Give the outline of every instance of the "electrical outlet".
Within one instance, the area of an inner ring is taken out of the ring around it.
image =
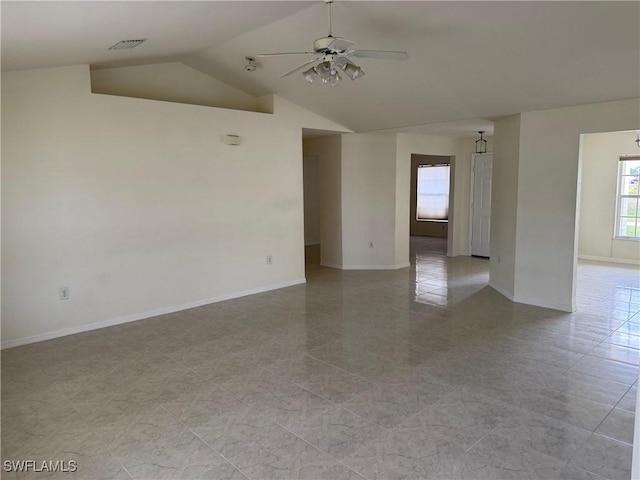
[[[267,265],[271,265],[273,262],[273,256],[271,255],[267,255],[266,260]]]
[[[374,244],[373,245],[373,241],[369,241],[369,248],[373,248]]]
[[[60,300],[68,300],[70,297],[69,291],[69,287],[61,287],[59,290],[59,296]]]

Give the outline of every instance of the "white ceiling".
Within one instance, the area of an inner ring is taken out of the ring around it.
[[[640,2],[507,2],[350,1],[335,0],[333,33],[354,41],[359,49],[408,50],[408,61],[356,60],[367,74],[354,82],[346,79],[337,87],[306,83],[298,73],[280,80],[277,76],[303,60],[298,57],[260,58],[257,72],[244,72],[245,56],[258,53],[309,50],[315,38],[327,35],[326,8],[322,1],[242,2],[2,2],[2,70],[8,70],[88,63],[95,65],[123,65],[175,59],[257,96],[271,92],[358,131],[397,130],[435,133],[472,134],[490,118],[527,111],[636,97],[640,96]],[[146,38],[150,39],[134,50],[107,51],[108,47],[122,39]]]
[[[478,118],[467,119],[421,125],[415,125],[385,130],[379,130],[379,132],[391,131],[405,133],[416,133],[423,134],[442,135],[458,137],[466,137],[471,133],[476,134],[481,131],[485,132],[485,136],[493,136],[494,124],[493,120]]]
[[[142,1],[2,1],[2,71],[91,63],[96,64],[115,62],[131,63],[158,57],[167,57],[195,52],[232,38],[309,6],[307,2],[280,2]],[[109,47],[121,40],[147,38],[146,42],[134,49],[109,51]]]

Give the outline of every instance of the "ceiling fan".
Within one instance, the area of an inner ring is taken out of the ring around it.
[[[362,69],[351,61],[348,57],[397,60],[403,60],[409,58],[406,51],[358,50],[351,48],[354,44],[352,41],[332,35],[332,27],[331,6],[334,0],[324,0],[328,7],[328,25],[329,33],[327,37],[322,37],[315,40],[313,46],[313,51],[299,52],[266,53],[254,55],[265,58],[277,56],[312,56],[315,57],[290,70],[281,75],[280,78],[286,77],[308,66],[311,68],[301,73],[310,84],[319,78],[324,83],[328,83],[333,86],[338,84],[341,79],[340,73],[345,73],[352,81],[366,74]]]

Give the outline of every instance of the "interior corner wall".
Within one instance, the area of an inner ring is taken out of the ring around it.
[[[577,231],[579,152],[580,134],[640,129],[640,99],[577,106],[551,110],[523,113],[521,123],[516,251],[515,297],[517,301],[568,311],[575,311],[575,280],[578,238]]]
[[[146,317],[304,281],[304,259],[301,125],[295,119],[266,114],[90,93],[89,66],[80,66],[2,73],[2,340],[5,347]],[[243,138],[240,147],[223,144],[222,136],[232,130]],[[59,300],[59,287],[70,287],[70,299]],[[266,265],[266,255],[273,255],[273,265]]]
[[[342,142],[340,134],[306,139],[303,143],[303,153],[305,157],[316,157],[318,164],[319,209],[320,227],[321,265],[336,268],[342,268],[343,264],[342,243],[342,188],[341,170]]]
[[[640,245],[637,241],[614,239],[619,156],[638,152],[635,142],[636,131],[626,132],[588,134],[583,136],[580,214],[578,256],[585,259],[640,264]]]
[[[404,224],[398,228],[398,198],[402,199],[402,214],[409,186],[409,165],[396,161],[396,134],[346,134],[304,139],[304,156],[318,156],[321,229],[321,265],[343,269],[393,269],[408,266],[408,215],[405,233]],[[406,169],[406,175],[397,175],[397,168]],[[398,249],[398,237],[403,245]]]
[[[508,298],[513,299],[514,291],[516,232],[519,151],[520,147],[520,115],[514,115],[497,120],[494,125],[494,137],[491,206],[490,277],[490,285]]]
[[[575,311],[576,268],[578,239],[578,187],[580,167],[580,134],[633,130],[640,128],[640,98],[619,101],[524,113],[495,122],[494,175],[492,201],[491,263],[490,278],[492,286],[519,302],[567,311]]]
[[[343,269],[372,269],[397,268],[408,266],[407,260],[400,265],[396,264],[396,134],[342,134],[342,199]]]
[[[304,156],[303,161],[304,208],[304,226],[305,246],[320,244],[320,204],[319,183],[318,170],[319,156]]]
[[[399,154],[401,141],[399,135],[396,136],[396,161],[395,210],[395,265],[410,265],[410,199],[407,194],[411,189],[411,162],[409,156],[409,162],[400,152]]]

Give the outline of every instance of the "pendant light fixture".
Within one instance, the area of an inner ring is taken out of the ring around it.
[[[487,152],[487,142],[483,137],[483,133],[484,135],[485,131],[479,131],[480,137],[475,143],[475,152],[478,154],[483,154]]]

